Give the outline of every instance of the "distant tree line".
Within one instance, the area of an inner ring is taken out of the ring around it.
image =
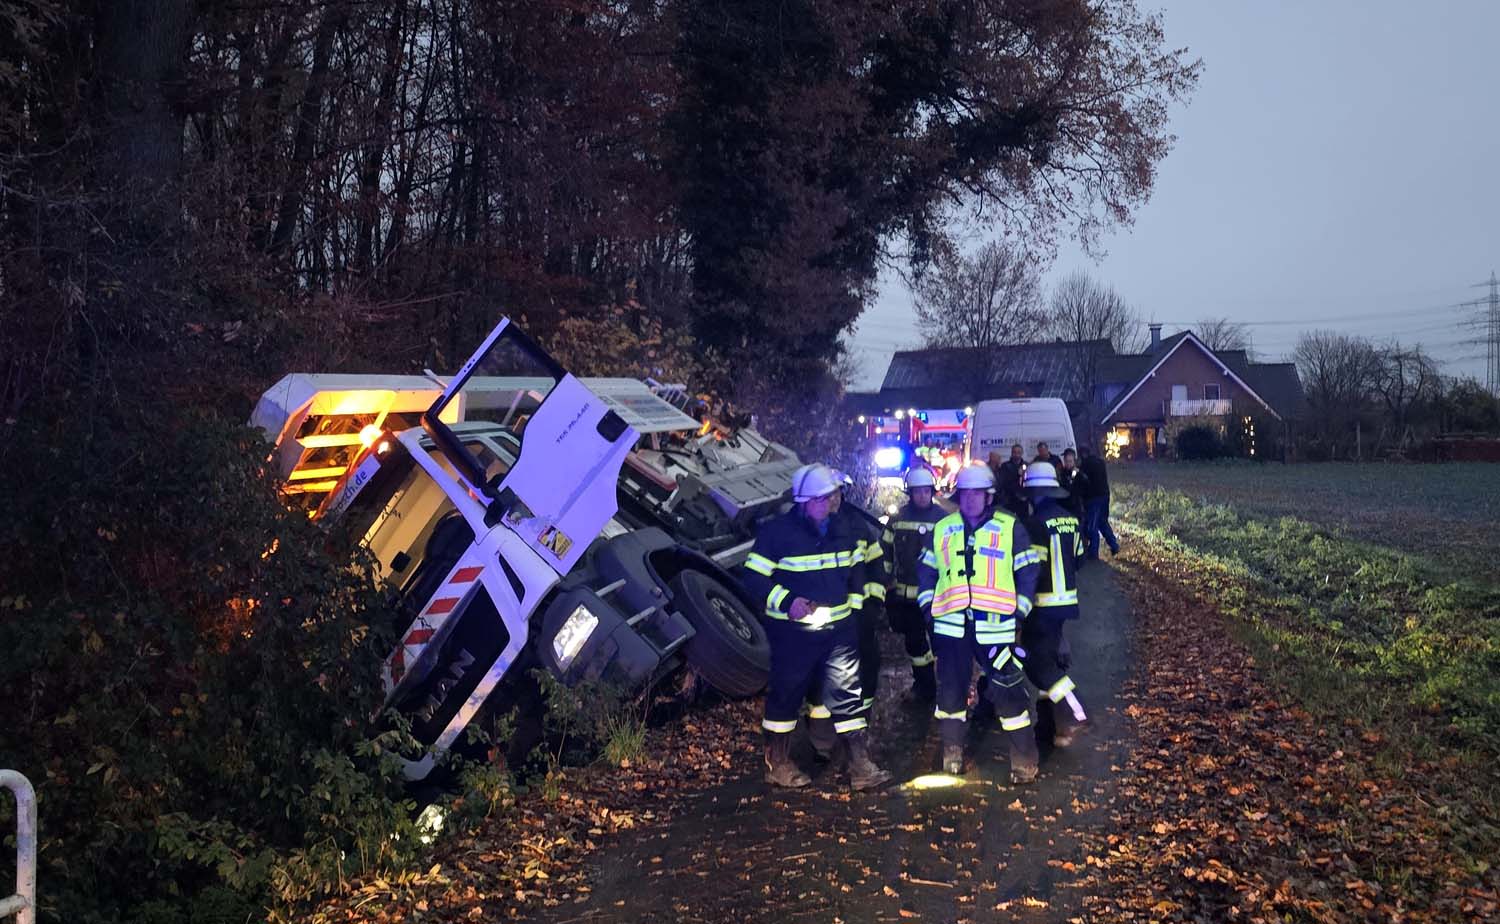
[[[1348,459],[1410,453],[1418,445],[1439,435],[1453,433],[1500,434],[1500,402],[1474,379],[1442,376],[1439,365],[1421,346],[1392,342],[1382,345],[1367,338],[1330,331],[1314,331],[1301,336],[1293,353],[1307,402],[1299,433],[1304,455],[1309,458]]]

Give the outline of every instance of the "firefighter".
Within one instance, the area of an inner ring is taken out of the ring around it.
[[[937,689],[933,654],[926,618],[918,604],[917,566],[924,549],[931,545],[931,535],[936,524],[946,516],[946,512],[934,503],[936,484],[931,470],[916,465],[906,473],[904,480],[908,501],[887,525],[882,540],[890,550],[894,573],[894,585],[886,606],[891,630],[902,636],[913,674],[912,699],[930,704],[935,701]]]
[[[821,678],[824,705],[829,710],[836,732],[847,749],[851,788],[858,791],[888,782],[890,775],[874,764],[869,755],[866,731],[869,722],[861,712],[857,627],[854,613],[861,601],[863,572],[859,562],[858,539],[829,511],[840,485],[827,465],[815,464],[800,467],[792,477],[793,509],[762,524],[746,564],[745,587],[754,598],[764,601],[767,633],[771,646],[771,669],[763,722],[766,733],[767,782],[795,789],[811,782],[790,758],[790,743],[806,692]]]
[[[855,484],[847,473],[835,470],[834,475],[841,488],[831,496],[830,515],[856,538],[862,575],[857,582],[861,587],[861,602],[855,612],[860,668],[859,674],[862,697],[860,710],[867,718],[877,695],[881,657],[878,640],[878,625],[883,616],[888,584],[890,580],[890,558],[883,552],[880,523],[860,507],[850,495]],[[828,761],[834,758],[837,741],[830,712],[824,705],[820,681],[815,677],[813,688],[809,690],[807,711],[809,740],[819,761]]]
[[[974,462],[961,470],[955,482],[958,511],[939,521],[918,565],[918,603],[929,615],[936,661],[938,694],[935,712],[942,734],[944,771],[955,774],[962,772],[964,732],[973,661],[979,661],[984,680],[981,695],[993,701],[1010,750],[1010,778],[1013,784],[1030,783],[1038,772],[1038,754],[1018,640],[1018,624],[1032,610],[1039,559],[1022,524],[1008,512],[993,506],[994,475],[986,465]]]
[[[1021,633],[1022,646],[1027,653],[1024,664],[1027,677],[1052,702],[1055,728],[1053,742],[1056,747],[1068,747],[1088,723],[1087,714],[1075,691],[1075,684],[1068,673],[1070,660],[1064,640],[1064,623],[1079,616],[1077,565],[1084,551],[1083,531],[1077,515],[1059,502],[1069,494],[1061,485],[1052,466],[1045,462],[1033,462],[1027,469],[1023,485],[1031,499],[1033,514],[1026,524],[1040,561],[1035,607],[1025,621]]]
[[[831,507],[832,514],[845,520],[849,530],[857,536],[862,571],[861,602],[858,612],[860,675],[862,694],[862,709],[866,712],[872,708],[877,694],[881,657],[878,641],[878,627],[885,614],[887,590],[892,581],[891,560],[882,541],[882,527],[878,520],[858,505],[851,495],[855,486],[852,477],[842,472],[836,472],[841,490],[835,493]]]

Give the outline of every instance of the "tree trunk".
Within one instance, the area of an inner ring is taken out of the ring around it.
[[[292,168],[283,194],[269,248],[273,254],[287,251],[302,211],[309,169],[317,139],[317,132],[327,80],[328,68],[333,42],[348,13],[341,6],[327,9],[319,24],[314,44],[312,65],[299,107],[293,143]]]
[[[140,0],[101,4],[97,19],[95,100],[99,132],[95,164],[105,187],[125,197],[130,222],[145,233],[163,230],[177,220],[175,188],[182,165],[185,116],[171,100],[181,87],[189,36],[190,10],[188,0]]]

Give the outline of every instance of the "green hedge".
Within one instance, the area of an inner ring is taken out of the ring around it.
[[[401,865],[418,844],[391,754],[397,733],[372,739],[367,718],[380,701],[377,667],[389,638],[387,609],[371,588],[367,572],[323,554],[325,538],[303,515],[284,508],[263,463],[269,448],[251,431],[216,420],[93,419],[85,407],[58,412],[56,424],[12,425],[7,433],[0,521],[0,683],[9,699],[0,726],[0,763],[28,774],[38,789],[41,822],[40,895],[44,919],[73,921],[241,921],[330,888],[349,874]]]

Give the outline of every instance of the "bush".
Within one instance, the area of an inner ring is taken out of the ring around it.
[[[92,420],[86,408],[59,410],[55,424],[23,423],[8,433],[0,542],[9,552],[0,566],[0,682],[13,699],[0,732],[0,755],[35,782],[39,795],[43,918],[77,921],[245,920],[245,912],[309,897],[354,874],[401,864],[417,846],[393,751],[404,741],[399,730],[372,737],[365,718],[381,700],[377,668],[390,640],[386,610],[364,571],[322,554],[323,536],[306,518],[283,507],[263,463],[269,449],[253,432],[212,418]]]
[[[1191,426],[1181,431],[1176,438],[1177,455],[1184,460],[1204,460],[1216,458],[1222,454],[1222,447],[1217,434],[1209,426]]]

